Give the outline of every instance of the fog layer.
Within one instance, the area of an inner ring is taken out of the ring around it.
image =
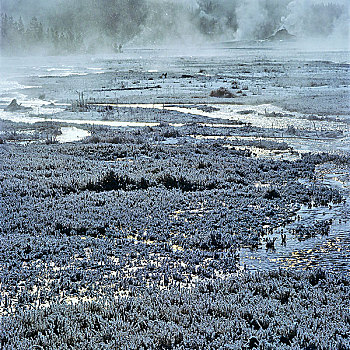
[[[292,34],[301,39],[318,38],[335,40],[347,47],[349,39],[350,3],[346,0],[197,0],[184,1],[162,0],[69,0],[1,0],[1,52],[14,53],[26,51],[41,47],[52,52],[93,52],[97,50],[119,48],[119,44],[150,46],[155,45],[198,45],[204,42],[214,42],[232,40],[259,40],[268,38],[281,28],[285,28]]]

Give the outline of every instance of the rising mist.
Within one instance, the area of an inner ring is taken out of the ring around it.
[[[1,0],[1,53],[6,54],[15,54],[39,52],[52,54],[89,53],[119,49],[119,45],[140,46],[172,46],[186,45],[195,46],[213,42],[241,40],[264,40],[283,27],[299,39],[305,40],[317,38],[318,43],[328,40],[348,46],[349,37],[350,3],[346,0],[292,0],[197,0],[185,1],[163,0],[102,0],[97,2],[92,0],[47,0],[43,1],[27,0]]]

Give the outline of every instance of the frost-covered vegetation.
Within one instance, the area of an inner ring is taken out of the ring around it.
[[[220,279],[201,283],[192,289],[182,289],[175,286],[163,290],[147,288],[141,292],[134,292],[129,296],[122,296],[72,304],[61,303],[25,311],[20,310],[12,317],[4,317],[0,337],[2,349],[22,348],[73,349],[255,349],[348,349],[350,345],[349,339],[350,319],[348,300],[350,296],[349,278],[332,276],[319,271],[304,273],[278,272],[253,275],[236,276],[225,280]]]
[[[257,49],[221,50],[219,56],[213,56],[204,49],[204,55],[184,57],[161,50],[131,50],[126,47],[122,53],[108,57],[70,57],[2,58],[4,79],[0,83],[0,118],[0,138],[0,348],[9,349],[171,349],[349,349],[349,341],[349,170],[348,66],[346,53],[298,53],[294,51]],[[219,9],[209,6],[211,2],[201,1],[214,15]],[[119,1],[93,1],[96,6]],[[155,13],[151,14],[155,23],[164,26]],[[219,97],[209,95],[219,89]],[[320,265],[325,270],[310,270]],[[88,16],[82,25],[90,25]],[[265,273],[250,274],[253,269]],[[270,2],[258,1],[261,7]]]
[[[296,211],[302,204],[321,205],[342,202],[342,197],[337,190],[317,184],[310,187],[301,183],[299,179],[314,180],[316,165],[328,162],[350,164],[347,157],[324,154],[314,155],[306,154],[293,160],[277,160],[254,157],[243,146],[259,147],[255,140],[197,139],[189,137],[196,125],[185,125],[182,130],[163,125],[134,129],[117,129],[95,128],[92,136],[80,143],[47,145],[41,144],[18,145],[6,142],[0,146],[0,199],[1,211],[0,252],[1,314],[0,343],[3,349],[19,348],[70,349],[93,348],[189,348],[242,348],[345,349],[349,347],[348,337],[350,317],[345,305],[349,295],[349,279],[317,271],[306,273],[276,272],[254,276],[238,272],[240,246],[256,246],[274,230],[296,220]],[[267,149],[285,149],[282,143],[267,141],[259,145]],[[325,234],[329,221],[317,223],[320,231],[312,234]],[[290,234],[300,235],[296,230]]]
[[[12,122],[8,120],[0,120],[0,143],[9,142],[30,142],[34,141],[37,142],[39,141],[49,143],[55,143],[57,136],[61,134],[60,126],[65,124],[59,123],[54,123],[47,121],[38,122],[33,124],[23,123],[18,123]]]

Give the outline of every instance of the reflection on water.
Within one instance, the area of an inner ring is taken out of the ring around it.
[[[341,271],[350,274],[350,234],[349,230],[350,220],[341,224],[334,224],[331,229],[329,236],[319,236],[301,241],[289,234],[285,245],[281,244],[281,239],[277,240],[275,244],[275,250],[267,250],[264,244],[256,250],[251,250],[247,248],[242,249],[240,254],[241,262],[247,270],[257,270],[255,271],[274,269],[279,267],[284,268],[292,268],[305,269],[320,266],[332,271]],[[347,202],[347,213],[350,214],[350,209],[349,202]]]
[[[322,267],[331,271],[337,271],[350,274],[350,171],[345,166],[343,169],[335,169],[330,165],[323,165],[317,172],[319,181],[325,184],[331,184],[339,189],[345,198],[345,203],[335,204],[330,207],[315,207],[309,208],[304,206],[295,214],[299,216],[299,223],[307,225],[319,221],[332,219],[332,223],[329,234],[324,236],[320,235],[303,240],[298,239],[289,229],[295,227],[296,223],[288,224],[284,231],[287,235],[287,241],[283,245],[280,235],[281,230],[276,230],[273,235],[277,240],[275,243],[275,249],[266,249],[266,244],[262,241],[258,249],[252,250],[248,248],[240,249],[241,263],[248,270],[256,271],[274,269],[279,267],[287,269],[291,268],[306,269],[312,267]],[[332,173],[334,169],[337,173]]]

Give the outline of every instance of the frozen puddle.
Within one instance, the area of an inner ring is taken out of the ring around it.
[[[186,114],[190,114],[226,120],[238,120],[244,122],[250,123],[254,126],[265,128],[284,128],[287,126],[292,125],[297,128],[304,128],[312,130],[316,128],[324,130],[337,130],[346,128],[346,124],[343,125],[340,121],[324,119],[314,120],[308,120],[302,113],[291,112],[270,104],[251,105],[219,104],[184,105],[152,104],[123,104],[103,103],[96,105],[104,106],[127,107],[135,108],[156,109],[174,111],[180,112]]]
[[[83,129],[75,127],[62,127],[61,130],[62,134],[57,137],[57,141],[60,143],[64,143],[73,142],[79,141],[91,135],[91,133]]]
[[[312,131],[316,134],[314,138],[289,135],[282,135],[273,138],[263,137],[267,140],[284,141],[291,145],[296,150],[302,152],[332,152],[336,151],[345,152],[349,152],[350,148],[350,131],[349,124],[344,120],[329,119],[309,120],[307,116],[299,113],[291,112],[282,109],[271,104],[251,105],[225,105],[221,104],[211,105],[204,105],[209,108],[209,112],[197,105],[187,105],[183,106],[179,105],[153,104],[123,104],[104,103],[95,105],[102,106],[124,107],[133,108],[156,109],[163,110],[174,111],[186,114],[195,115],[224,120],[239,121],[243,123],[248,123],[255,127],[275,129],[286,129],[290,126],[300,130]],[[317,137],[318,131],[342,131],[344,136],[340,138],[321,138]],[[229,127],[236,128],[240,125],[218,124],[206,124],[206,126]]]
[[[0,112],[0,119],[9,120],[15,122],[20,122],[32,124],[39,122],[48,121],[60,123],[72,124],[85,125],[96,125],[118,127],[133,127],[158,126],[160,123],[144,122],[138,122],[116,121],[90,120],[91,119],[69,119],[57,118],[51,117],[42,117],[31,115],[27,113],[26,114],[22,113]]]

